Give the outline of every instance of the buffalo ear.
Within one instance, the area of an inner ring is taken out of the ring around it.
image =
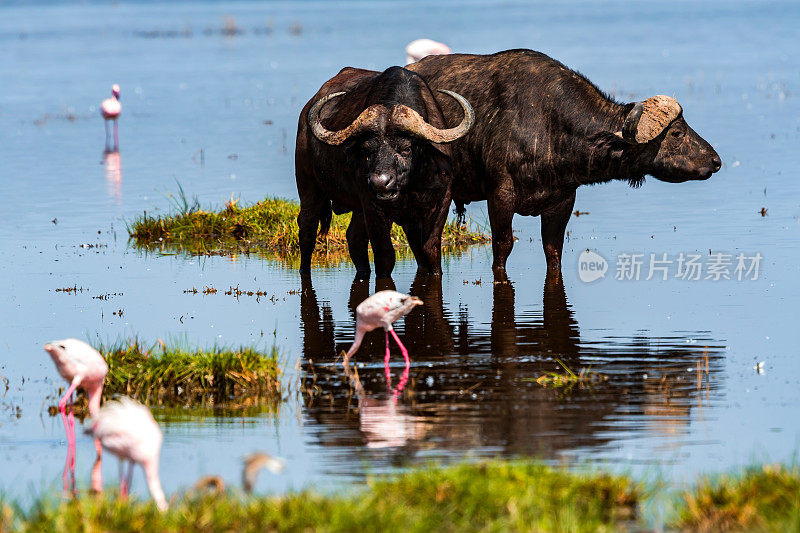
[[[423,188],[430,189],[434,189],[446,187],[452,179],[452,172],[451,153],[449,145],[442,145],[429,142],[425,144],[425,153],[424,155],[425,167],[420,175],[424,178]]]
[[[650,141],[659,135],[677,118],[681,115],[682,109],[680,105],[674,98],[663,95],[658,95],[636,103],[625,119],[622,128],[621,136],[628,142],[634,144],[642,144]]]

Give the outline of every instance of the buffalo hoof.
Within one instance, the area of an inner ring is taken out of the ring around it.
[[[391,277],[384,277],[376,279],[375,290],[377,292],[384,290],[396,290],[395,283]]]
[[[354,281],[360,281],[369,280],[371,275],[371,271],[370,270],[362,271],[357,270],[355,276]]]
[[[495,283],[508,283],[509,279],[505,268],[493,268],[494,280]]]

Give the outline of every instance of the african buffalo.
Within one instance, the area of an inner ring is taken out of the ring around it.
[[[394,222],[403,227],[421,272],[440,273],[441,235],[450,207],[452,174],[448,144],[468,133],[474,119],[472,108],[465,98],[445,89],[441,91],[453,99],[462,110],[463,116],[453,121],[459,124],[448,130],[436,98],[421,76],[399,67],[392,67],[382,73],[346,67],[325,84],[304,107],[299,118],[295,159],[296,179],[301,208],[298,218],[302,273],[308,273],[319,227],[319,235],[327,234],[333,212],[340,214],[352,211],[353,216],[346,234],[349,251],[359,278],[369,278],[368,241],[372,246],[377,277],[390,277],[396,256],[389,235]]]
[[[514,213],[541,217],[541,232],[549,273],[559,273],[565,230],[574,205],[576,190],[580,185],[600,183],[616,179],[626,180],[634,187],[641,185],[648,174],[662,181],[675,182],[707,179],[722,166],[715,149],[686,124],[678,101],[668,96],[655,96],[636,103],[622,104],[613,100],[583,76],[544,54],[529,50],[511,50],[489,55],[462,54],[430,56],[407,67],[423,76],[432,89],[446,87],[459,92],[474,105],[477,122],[468,135],[451,146],[454,175],[453,194],[457,207],[472,201],[487,200],[493,241],[493,269],[498,279],[505,279],[505,264],[513,245],[512,220]],[[453,120],[458,111],[448,102],[440,98],[446,120]]]

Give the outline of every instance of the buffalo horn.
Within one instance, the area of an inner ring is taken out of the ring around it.
[[[396,127],[404,129],[417,136],[434,143],[450,143],[464,136],[474,124],[475,116],[473,108],[464,97],[455,92],[447,90],[440,90],[440,92],[447,94],[456,100],[462,107],[464,116],[460,124],[452,128],[446,129],[439,129],[426,122],[418,113],[409,107],[400,105],[395,108],[392,118],[392,124]]]
[[[312,105],[308,113],[308,123],[315,137],[326,144],[335,145],[340,145],[352,135],[369,128],[371,125],[376,124],[381,114],[385,113],[386,109],[382,106],[378,105],[371,106],[365,110],[347,127],[341,130],[335,131],[328,130],[321,124],[319,116],[324,105],[330,100],[334,98],[345,94],[345,92],[336,92],[328,95],[320,99]]]
[[[637,103],[626,118],[622,128],[622,137],[630,143],[641,144],[649,142],[656,137],[676,119],[682,112],[681,106],[674,98],[663,95],[658,95]]]

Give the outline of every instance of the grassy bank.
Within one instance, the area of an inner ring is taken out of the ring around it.
[[[642,531],[648,518],[638,515],[644,500],[666,490],[664,483],[649,488],[626,477],[598,472],[578,473],[529,461],[497,461],[474,464],[417,468],[401,475],[372,477],[362,488],[347,493],[328,496],[309,491],[278,496],[246,496],[235,490],[218,495],[189,492],[172,496],[168,512],[159,513],[150,501],[118,500],[114,491],[101,497],[85,494],[70,502],[55,496],[43,497],[27,509],[0,499],[0,532],[11,531],[384,531]],[[683,531],[798,531],[800,527],[800,475],[797,470],[777,465],[749,469],[741,474],[703,478],[693,489],[669,493],[676,506],[664,528]]]
[[[234,409],[262,408],[266,405],[275,404],[281,400],[281,371],[278,365],[279,354],[276,346],[264,353],[252,348],[229,349],[216,347],[206,350],[185,348],[161,343],[148,347],[136,339],[108,347],[100,346],[99,350],[105,358],[109,368],[103,391],[105,401],[118,395],[127,395],[149,405],[184,405],[211,409],[215,408]],[[82,399],[76,406],[77,411],[86,406]]]
[[[601,474],[576,474],[530,462],[490,462],[485,464],[419,469],[393,478],[383,477],[374,479],[363,489],[347,495],[324,496],[310,492],[296,493],[278,497],[246,498],[236,493],[217,496],[174,497],[169,512],[160,515],[150,502],[121,502],[109,497],[100,498],[84,495],[74,502],[65,502],[54,498],[42,499],[26,511],[8,503],[2,507],[0,529],[10,531],[307,531],[479,531],[487,530],[592,531],[612,531],[623,521],[631,519],[639,497],[638,488],[627,478]]]
[[[230,201],[220,211],[207,211],[200,209],[197,203],[189,204],[183,196],[174,205],[173,212],[167,215],[152,216],[145,213],[129,223],[128,231],[135,246],[146,250],[181,251],[196,254],[216,254],[259,253],[290,260],[299,254],[299,239],[296,219],[300,208],[298,202],[277,198],[269,198],[250,206],[240,207],[236,201]],[[345,233],[352,214],[334,215],[328,235],[318,239],[315,257],[319,260],[343,260],[347,258],[347,249]],[[459,251],[470,245],[489,242],[490,236],[470,228],[471,224],[460,225],[452,220],[446,224],[443,234],[443,251]],[[404,232],[395,224],[392,229],[392,239],[399,255],[410,254]]]

